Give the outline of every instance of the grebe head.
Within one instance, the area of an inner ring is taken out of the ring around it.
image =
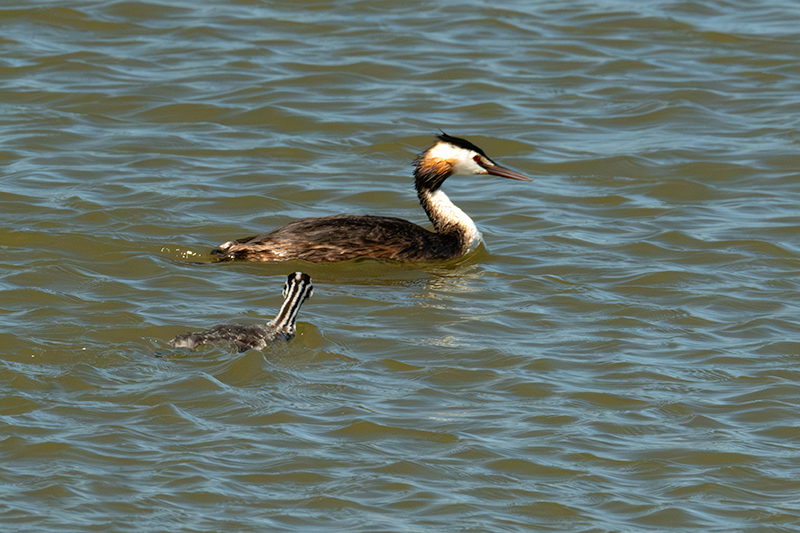
[[[282,291],[282,295],[285,299],[294,287],[299,287],[300,299],[301,297],[300,304],[301,303],[313,295],[313,286],[311,283],[311,279],[309,275],[302,272],[296,272],[289,275]]]
[[[490,159],[483,150],[467,140],[451,136],[443,132],[437,136],[438,142],[414,160],[415,168],[415,183],[417,190],[425,189],[433,191],[437,190],[448,177],[455,174],[475,175],[488,174],[523,181],[532,181],[529,177],[517,172],[499,165]]]
[[[295,323],[297,314],[301,306],[305,300],[312,296],[313,292],[313,286],[309,275],[301,272],[296,272],[289,275],[284,286],[283,293],[284,301],[277,315],[268,325],[277,331],[287,335],[294,336],[295,332]]]

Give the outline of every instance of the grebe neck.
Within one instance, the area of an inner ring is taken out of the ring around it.
[[[481,242],[481,235],[472,219],[452,202],[446,194],[440,189],[433,190],[422,188],[418,192],[419,201],[433,225],[436,232],[442,235],[455,237],[458,241],[459,247],[463,254],[474,249]]]
[[[268,325],[276,331],[290,335],[294,335],[296,319],[297,315],[302,304],[312,293],[312,287],[310,277],[299,272],[294,274],[294,280],[291,275],[284,290],[284,300],[277,315]]]

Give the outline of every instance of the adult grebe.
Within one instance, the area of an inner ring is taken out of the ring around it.
[[[234,344],[240,353],[252,349],[262,349],[270,343],[281,340],[291,340],[295,335],[295,323],[297,314],[303,302],[313,294],[313,289],[310,276],[299,271],[289,275],[283,290],[284,301],[276,317],[266,325],[251,325],[229,324],[218,325],[206,331],[186,334],[176,336],[170,343],[171,347],[193,349],[200,345],[221,342],[226,342]]]
[[[341,261],[357,258],[389,259],[415,261],[448,259],[463,256],[480,242],[481,236],[474,223],[462,210],[455,206],[440,188],[447,178],[455,174],[488,174],[523,181],[532,181],[527,176],[496,164],[480,148],[468,141],[442,133],[437,136],[438,142],[416,158],[414,175],[417,194],[421,205],[435,228],[433,232],[400,218],[365,215],[361,216],[346,214],[298,220],[271,232],[224,243],[211,252],[219,255],[221,260],[270,261],[305,260],[317,263]]]

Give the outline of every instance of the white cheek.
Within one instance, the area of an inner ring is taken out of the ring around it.
[[[428,151],[427,156],[435,160],[447,161],[451,166],[452,174],[485,174],[488,172],[477,164],[473,158],[480,156],[476,152],[456,147],[448,143],[439,143]]]
[[[452,166],[452,170],[453,174],[463,174],[467,175],[476,174],[487,174],[487,171],[476,163],[472,158],[473,156],[478,155],[473,152],[471,152],[469,157],[461,158],[455,160]]]
[[[447,143],[442,143],[440,142],[434,146],[429,150],[427,155],[433,159],[450,160],[454,159],[456,156],[456,152],[453,146]]]

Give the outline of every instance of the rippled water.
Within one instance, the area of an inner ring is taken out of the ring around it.
[[[800,179],[800,8],[795,2],[254,2],[157,2],[84,0],[0,7],[0,236],[1,522],[5,531],[688,531],[796,531],[800,526],[800,339]],[[487,246],[461,262],[420,266],[362,262],[331,265],[213,264],[208,252],[215,244],[278,226],[298,217],[350,212],[385,214],[425,222],[410,185],[411,160],[439,128],[477,143],[499,162],[536,178],[532,184],[477,177],[453,177],[444,188],[481,228]],[[285,275],[300,268],[314,277],[316,293],[301,311],[298,338],[284,347],[239,355],[223,347],[176,353],[165,342],[176,334],[231,320],[252,321],[274,315]]]

